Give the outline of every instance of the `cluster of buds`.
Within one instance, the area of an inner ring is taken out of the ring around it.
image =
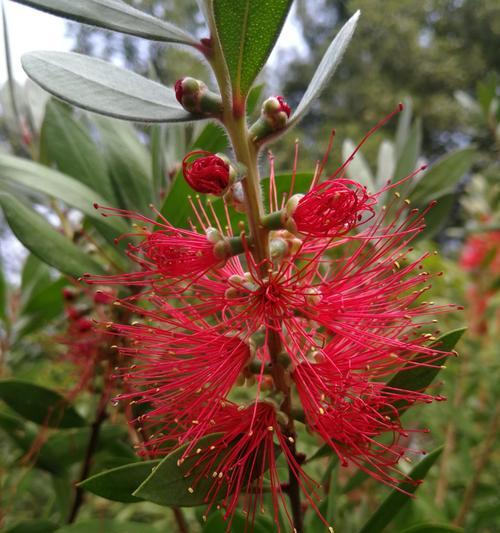
[[[262,500],[264,473],[270,482],[276,522],[285,489],[276,463],[280,452],[311,506],[316,509],[315,484],[303,470],[295,439],[294,414],[338,456],[343,466],[355,465],[382,482],[392,485],[411,480],[395,467],[408,453],[408,430],[401,425],[398,406],[436,400],[424,392],[385,387],[386,377],[403,368],[434,365],[444,354],[435,344],[434,315],[450,308],[419,301],[434,276],[422,270],[427,253],[416,257],[406,245],[423,230],[426,211],[411,210],[395,193],[387,207],[376,209],[381,196],[399,184],[389,185],[374,193],[343,175],[347,162],[335,173],[321,182],[322,167],[314,176],[307,192],[294,195],[295,164],[290,191],[279,199],[273,167],[269,182],[269,212],[259,221],[266,232],[266,257],[257,257],[252,240],[240,226],[240,235],[234,235],[229,212],[236,178],[226,157],[199,151],[187,155],[183,162],[184,178],[197,193],[218,195],[226,221],[219,220],[212,202],[190,199],[194,214],[190,229],[175,228],[157,211],[155,219],[117,209],[104,209],[103,216],[122,216],[140,223],[127,252],[139,270],[114,276],[86,276],[87,283],[119,285],[132,289],[132,295],[114,303],[139,319],[131,324],[107,323],[108,331],[124,340],[118,348],[120,355],[132,362],[118,371],[130,391],[118,397],[121,401],[147,405],[151,409],[137,420],[146,439],[144,453],[163,455],[184,445],[178,465],[184,477],[193,479],[189,492],[200,491],[208,478],[213,483],[205,497],[208,507],[223,505],[230,523],[243,491],[245,509],[250,517]],[[285,126],[291,111],[281,98],[266,100],[260,122],[267,134]],[[237,402],[233,390],[245,385],[247,401]],[[388,433],[390,445],[383,444],[376,438]],[[293,411],[289,402],[301,402]]]

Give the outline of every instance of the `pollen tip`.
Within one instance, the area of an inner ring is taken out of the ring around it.
[[[404,110],[404,105],[401,101],[398,105],[398,111],[400,112]]]

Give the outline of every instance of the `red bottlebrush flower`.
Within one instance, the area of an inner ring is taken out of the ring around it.
[[[470,236],[464,245],[460,259],[460,266],[468,271],[472,271],[484,268],[490,271],[494,275],[500,275],[500,231],[492,231],[480,234]]]
[[[133,381],[135,392],[119,396],[117,400],[131,400],[135,403],[151,404],[151,411],[141,417],[141,424],[161,429],[165,436],[150,439],[148,443],[149,453],[166,453],[164,444],[172,441],[172,434],[177,431],[173,427],[183,428],[175,438],[178,443],[193,442],[205,435],[213,432],[211,420],[216,416],[242,371],[249,364],[251,355],[248,343],[236,336],[218,331],[202,320],[197,324],[175,308],[167,309],[161,299],[155,299],[160,309],[147,315],[149,320],[154,317],[158,327],[142,324],[129,326],[116,324],[112,327],[113,333],[128,339],[131,347],[122,346],[118,348],[120,354],[134,359],[134,364],[119,371],[125,382]]]
[[[408,437],[408,431],[402,428],[395,404],[399,402],[409,405],[418,401],[427,403],[437,398],[418,392],[388,388],[380,379],[396,369],[394,353],[387,349],[376,353],[340,339],[332,341],[322,354],[319,363],[304,362],[297,366],[292,374],[304,411],[307,425],[325,441],[338,456],[343,467],[352,463],[378,480],[390,485],[396,485],[400,480],[410,481],[395,466],[404,455],[413,452],[400,442]],[[384,433],[392,437],[383,445],[375,439]]]
[[[407,430],[402,428],[395,406],[438,399],[421,393],[387,388],[383,382],[404,365],[432,366],[443,357],[438,345],[432,347],[434,315],[448,309],[418,300],[428,288],[432,276],[421,265],[427,254],[418,255],[407,245],[423,230],[426,211],[411,210],[395,193],[384,208],[374,206],[391,185],[373,194],[343,175],[347,162],[323,184],[318,185],[325,162],[317,170],[309,191],[299,202],[308,197],[311,213],[295,209],[287,212],[297,226],[294,236],[279,223],[271,227],[269,257],[258,257],[244,231],[239,236],[243,258],[226,252],[232,236],[229,215],[225,238],[219,221],[212,222],[214,207],[194,212],[197,224],[203,231],[216,226],[215,245],[225,250],[220,259],[212,239],[195,229],[178,231],[163,219],[156,221],[124,211],[108,210],[112,214],[135,219],[160,229],[155,232],[142,228],[135,235],[143,239],[129,248],[129,256],[142,271],[108,277],[86,278],[91,283],[139,286],[141,290],[115,303],[139,319],[132,325],[107,323],[110,333],[124,339],[118,352],[131,359],[131,365],[118,371],[130,392],[120,396],[122,400],[150,405],[150,411],[136,421],[143,426],[147,453],[162,455],[185,443],[180,465],[184,464],[194,479],[190,491],[198,491],[202,480],[214,480],[205,498],[209,508],[220,503],[229,522],[238,502],[242,502],[250,522],[261,504],[264,480],[269,480],[276,521],[278,506],[285,506],[278,477],[276,450],[281,450],[292,480],[304,491],[313,509],[315,485],[301,470],[295,447],[291,407],[300,398],[308,427],[328,444],[344,463],[353,463],[385,483],[394,484],[404,476],[396,474],[396,463],[407,451]],[[294,188],[294,172],[289,192],[279,199],[272,170],[269,190],[270,208],[281,217]],[[242,382],[253,388],[251,405],[238,406],[233,403]],[[287,397],[278,409],[266,401],[268,397]],[[183,161],[190,173],[199,159],[190,163],[191,154]],[[199,165],[203,179],[207,178],[206,165]],[[213,439],[207,448],[200,441],[206,437]],[[376,440],[387,433],[391,442]],[[227,198],[222,200],[227,215]]]
[[[274,511],[273,519],[279,529],[279,509],[285,502],[277,464],[281,452],[290,469],[300,481],[300,485],[311,506],[316,509],[314,490],[319,486],[308,478],[290,451],[290,447],[294,445],[294,439],[286,436],[275,407],[268,402],[258,402],[247,406],[240,406],[230,403],[226,403],[213,421],[212,428],[213,439],[205,446],[192,450],[186,451],[179,462],[185,476],[195,479],[188,491],[193,492],[199,490],[198,484],[207,479],[212,479],[212,484],[205,498],[207,505],[206,515],[216,505],[223,509],[224,519],[228,521],[227,532],[231,529],[232,516],[240,502],[240,494],[246,494],[241,502],[249,523],[253,523],[256,513],[264,512],[263,502],[264,482],[268,483]],[[291,516],[286,512],[287,519],[292,524]]]
[[[137,213],[119,209],[103,207],[97,205],[94,207],[102,209],[103,216],[118,216],[144,223],[153,228],[161,228],[154,231],[146,226],[137,227],[138,232],[124,235],[120,239],[132,237],[143,239],[137,244],[130,243],[127,252],[130,258],[141,267],[141,271],[113,277],[94,277],[92,283],[100,284],[99,278],[103,284],[109,283],[131,285],[146,285],[157,279],[166,278],[171,284],[180,279],[198,276],[217,266],[222,266],[232,253],[231,247],[228,239],[224,238],[221,230],[211,227],[203,226],[204,233],[173,227],[159,212],[155,211],[158,219],[154,220]]]
[[[226,192],[232,181],[230,165],[220,157],[209,152],[200,150],[191,152],[183,159],[183,174],[185,179],[192,189],[200,193],[222,196]]]
[[[346,179],[336,178],[324,182],[313,188],[304,195],[296,195],[291,198],[286,206],[284,223],[287,228],[294,233],[323,238],[331,238],[341,236],[349,232],[355,227],[373,216],[374,212],[373,206],[376,202],[375,198],[367,193],[366,188],[355,182]]]

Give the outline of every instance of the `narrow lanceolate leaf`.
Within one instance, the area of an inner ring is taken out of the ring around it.
[[[173,42],[195,46],[199,44],[195,38],[176,26],[143,12],[130,6],[121,0],[13,0],[19,3],[57,16],[103,28],[158,41]]]
[[[94,261],[86,253],[57,231],[37,213],[9,194],[0,193],[0,206],[3,210],[8,224],[20,242],[42,261],[64,273],[74,277],[79,277],[87,272],[96,273],[102,273],[102,268]]]
[[[354,158],[349,164],[346,169],[346,173],[349,178],[365,186],[368,190],[373,192],[375,189],[374,178],[369,166],[362,154],[359,151]],[[342,157],[345,162],[357,147],[351,139],[345,139],[342,148]]]
[[[0,398],[14,411],[28,420],[44,426],[65,428],[80,427],[85,425],[85,421],[74,409],[65,398],[55,391],[29,382],[13,379],[0,380]]]
[[[44,194],[62,201],[69,206],[77,209],[87,215],[111,226],[118,230],[122,227],[116,219],[106,220],[93,208],[94,202],[101,204],[106,202],[99,194],[70,176],[34,162],[17,157],[4,154],[0,154],[0,189],[2,182],[20,185],[25,189]]]
[[[189,468],[193,461],[188,458],[179,466],[178,462],[187,447],[183,446],[168,455],[155,467],[151,473],[132,495],[165,506],[189,507],[203,505],[213,483],[213,479],[209,477],[197,480],[196,473],[190,473]],[[202,449],[214,442],[220,435],[214,434],[200,439],[197,446]]]
[[[138,133],[131,124],[98,116],[96,122],[98,128],[99,142],[102,147],[104,155],[112,180],[116,194],[120,206],[133,211],[147,212],[149,205],[153,201],[150,156],[147,149],[139,140]]]
[[[127,70],[115,66],[102,60],[75,53],[44,51],[26,53],[22,58],[22,65],[28,76],[50,93],[61,99],[79,107],[101,114],[127,120],[141,122],[179,122],[195,120],[199,117],[186,112],[177,101],[173,90]]]
[[[47,104],[40,135],[40,162],[51,166],[55,165],[59,171],[72,177],[99,193],[102,197],[115,204],[111,181],[108,174],[105,160],[99,150],[98,144],[91,136],[87,128],[74,115],[69,105],[51,98]]]
[[[402,508],[407,504],[410,499],[410,495],[414,493],[419,486],[419,481],[423,480],[432,466],[441,454],[443,448],[441,446],[429,454],[416,465],[407,476],[418,483],[404,482],[402,483],[388,495],[384,501],[360,531],[360,533],[380,533],[395,517]]]
[[[290,120],[289,126],[296,124],[306,113],[315,100],[319,96],[326,86],[337,68],[349,44],[355,30],[361,11],[357,11],[346,23],[342,28],[328,48],[319,65],[305,93]]]
[[[413,203],[422,206],[427,204],[434,199],[440,198],[448,194],[453,193],[460,179],[469,171],[477,156],[476,149],[468,147],[464,149],[458,150],[441,158],[432,165],[417,183],[410,196]]]
[[[129,503],[141,501],[141,498],[132,495],[139,486],[151,473],[153,468],[158,465],[159,460],[148,461],[132,463],[108,470],[95,475],[83,481],[80,486],[93,493],[109,500]]]
[[[392,378],[387,384],[387,388],[424,392],[438,374],[450,353],[453,351],[456,345],[467,328],[462,328],[453,330],[441,336],[433,343],[432,348],[439,350],[445,353],[431,366],[416,366],[411,363],[409,363]],[[401,414],[410,406],[403,400],[398,400],[393,404]],[[416,355],[414,359],[418,362],[420,356]]]
[[[279,35],[286,17],[292,4],[292,0],[274,0],[270,2],[266,0],[213,0],[213,10],[216,28],[232,82],[233,93],[234,99],[240,99],[246,96],[256,77],[263,67]]]

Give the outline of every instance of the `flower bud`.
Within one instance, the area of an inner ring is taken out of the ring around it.
[[[269,97],[263,104],[261,114],[266,120],[273,130],[278,130],[284,127],[291,113],[291,109],[282,96]]]
[[[273,133],[283,129],[287,123],[291,113],[291,109],[282,96],[274,96],[276,97],[271,97],[264,101],[261,110],[261,116],[255,124],[250,129],[250,134],[253,141],[257,142],[272,134]]]
[[[204,82],[190,77],[185,77],[176,82],[174,88],[176,97],[179,103],[188,111],[192,113],[213,116],[219,116],[222,112],[222,100],[219,95],[210,91]]]
[[[235,174],[225,157],[213,154],[209,152],[200,150],[189,153],[183,160],[183,174],[185,179],[192,189],[200,193],[222,196],[233,182]]]

